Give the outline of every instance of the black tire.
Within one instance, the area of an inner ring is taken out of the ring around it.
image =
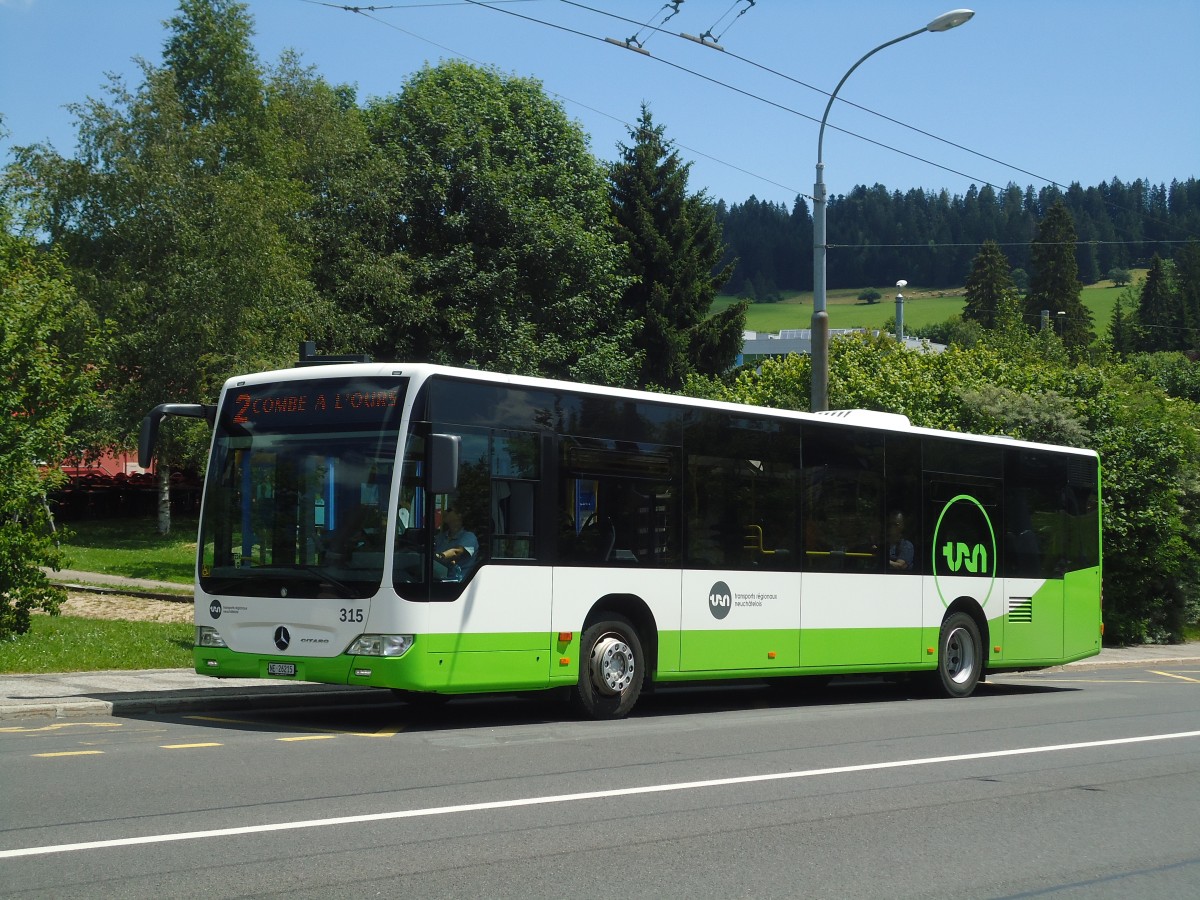
[[[587,628],[581,638],[579,678],[575,693],[576,704],[585,715],[598,720],[623,718],[630,712],[640,695],[646,672],[644,655],[637,631],[629,621],[619,616],[614,615]]]
[[[945,619],[940,630],[938,650],[937,685],[942,695],[952,698],[964,698],[972,694],[981,678],[984,663],[983,648],[978,626],[972,617],[962,612],[955,612]]]

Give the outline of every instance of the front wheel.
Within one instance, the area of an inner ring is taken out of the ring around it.
[[[942,625],[940,633],[937,675],[941,693],[950,698],[967,697],[973,693],[981,677],[983,662],[983,649],[978,627],[973,619],[965,613],[958,612],[948,616]]]
[[[638,699],[645,676],[645,661],[640,639],[632,624],[622,617],[614,616],[586,628],[581,638],[579,678],[575,694],[577,704],[584,713],[594,719],[617,719],[627,715]]]

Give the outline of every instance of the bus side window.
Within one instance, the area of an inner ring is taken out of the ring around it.
[[[595,439],[566,438],[562,442],[560,493],[562,500],[559,557],[564,562],[586,565],[632,565],[653,566],[676,565],[679,561],[680,522],[679,517],[679,448]]]
[[[803,458],[804,468],[805,554],[807,569],[815,571],[883,572],[887,555],[884,540],[885,498],[883,436],[808,424],[804,430]]]
[[[799,435],[784,432],[781,426],[720,416],[703,419],[685,432],[686,463],[685,504],[688,565],[708,568],[749,569],[793,569],[800,565],[797,551]]]
[[[490,510],[492,540],[491,557],[495,559],[530,559],[535,557],[535,530],[538,489],[541,472],[539,435],[533,433],[493,432],[491,443],[491,487]]]
[[[885,532],[885,553],[888,557],[886,572],[916,574],[924,571],[926,555],[921,540],[920,516],[921,512],[921,450],[919,440],[913,436],[892,434],[887,436],[886,449],[887,482],[886,487],[887,496],[885,508],[888,520]],[[911,544],[912,562],[910,566],[892,564],[892,554],[902,551],[904,540]],[[890,531],[897,520],[901,523],[899,544],[893,544]]]

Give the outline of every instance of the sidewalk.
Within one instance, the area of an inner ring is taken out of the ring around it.
[[[390,691],[362,687],[264,679],[219,679],[200,675],[189,669],[162,669],[19,675],[0,675],[0,720],[36,717],[65,717],[156,714],[234,710],[367,705],[396,702]]]
[[[100,593],[113,593],[130,596],[177,601],[191,603],[193,598],[193,589],[191,585],[73,570],[54,570],[42,569],[52,583],[69,589]]]
[[[34,675],[0,675],[0,720],[47,716],[64,717],[156,714],[234,710],[394,704],[392,692],[380,689],[264,679],[216,679],[185,669],[92,672]],[[1117,666],[1200,665],[1200,643],[1104,649],[1098,656],[1064,666],[1060,670],[1084,670]]]

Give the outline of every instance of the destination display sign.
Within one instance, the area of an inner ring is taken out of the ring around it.
[[[397,421],[404,401],[407,380],[392,378],[342,378],[249,385],[227,390],[221,413],[221,424],[232,430],[267,431],[293,430],[314,427],[339,427],[383,424]]]

